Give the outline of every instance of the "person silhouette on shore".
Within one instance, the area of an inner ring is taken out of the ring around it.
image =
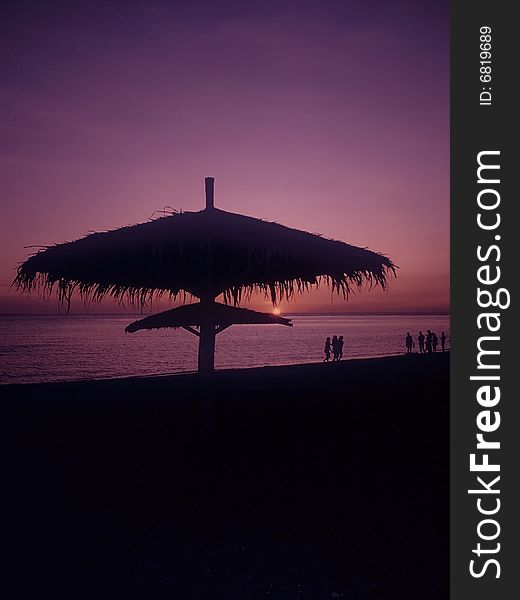
[[[432,346],[433,352],[437,352],[438,340],[438,339],[437,335],[433,332],[432,333]]]
[[[344,342],[342,334],[338,339],[338,357],[337,359],[338,361],[342,359],[343,355],[343,350]]]
[[[411,332],[407,332],[406,339],[405,338],[406,353],[412,353],[412,349],[414,345],[413,339],[410,333]]]
[[[330,361],[331,351],[331,341],[330,337],[327,337],[325,343],[324,351],[325,355],[325,357],[324,362],[328,362]]]
[[[431,353],[432,351],[432,333],[428,328],[426,338],[426,353]]]
[[[333,362],[335,362],[337,361],[338,353],[338,339],[336,335],[334,335],[332,339],[332,348],[333,358]]]
[[[441,337],[441,348],[442,352],[445,352],[445,350],[446,336],[444,332],[442,332]]]
[[[419,330],[418,340],[419,348],[419,353],[425,353],[425,337],[421,330],[420,332]]]

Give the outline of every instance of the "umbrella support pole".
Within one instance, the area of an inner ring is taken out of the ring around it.
[[[216,329],[212,313],[213,309],[214,299],[201,299],[201,305],[204,309],[199,327],[198,371],[201,379],[198,396],[198,423],[201,433],[205,436],[210,435],[215,431],[216,413],[215,399],[213,392],[213,381],[215,346]]]
[[[201,305],[206,308],[205,314],[201,321],[199,331],[198,371],[201,375],[209,375],[213,373],[214,369],[215,342],[216,334],[215,324],[212,318],[212,310],[214,302],[213,298],[203,300],[201,297]]]
[[[211,324],[201,325],[200,327],[199,340],[198,367],[198,372],[205,375],[213,373],[214,369],[215,337],[215,327]]]

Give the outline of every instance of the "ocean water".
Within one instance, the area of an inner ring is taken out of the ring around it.
[[[124,327],[138,317],[130,315],[90,316],[16,316],[0,315],[0,383],[28,383],[188,372],[196,370],[198,338],[183,330],[156,330],[125,334]],[[244,368],[258,366],[318,362],[323,360],[324,339],[328,336],[343,335],[345,340],[344,359],[403,354],[406,331],[410,331],[416,341],[418,331],[430,329],[440,335],[443,330],[447,334],[449,347],[449,315],[294,315],[283,315],[293,318],[293,328],[276,325],[240,325],[230,327],[217,336],[216,368]]]

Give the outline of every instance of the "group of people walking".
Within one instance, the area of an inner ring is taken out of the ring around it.
[[[445,353],[447,337],[444,331],[439,338],[435,333],[428,329],[425,335],[420,330],[417,337],[418,349],[418,354],[426,354],[438,352],[439,341],[441,351]],[[343,357],[344,340],[342,335],[339,336],[335,335],[332,337],[327,337],[325,342],[324,351],[325,357],[323,362],[339,362]],[[405,340],[406,353],[411,354],[416,346],[415,342],[410,332],[407,332]]]
[[[344,341],[342,335],[338,336],[334,335],[332,338],[328,337],[326,338],[324,351],[325,355],[324,362],[330,362],[332,353],[332,361],[335,362],[339,361],[343,356],[343,351]]]
[[[435,333],[428,329],[425,336],[420,330],[417,338],[418,344],[419,354],[437,352],[439,341],[439,339]],[[415,343],[411,335],[408,331],[405,339],[406,353],[412,353],[412,349],[415,347]],[[441,350],[444,353],[446,345],[446,336],[443,331],[440,338]]]

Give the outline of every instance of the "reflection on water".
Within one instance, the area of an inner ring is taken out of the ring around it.
[[[12,383],[112,377],[192,371],[196,369],[198,339],[183,330],[141,331],[134,334],[124,334],[124,327],[134,319],[133,315],[101,316],[69,316],[0,316],[0,383]],[[298,315],[293,317],[294,328],[272,325],[244,325],[228,328],[217,336],[216,368],[232,368],[322,361],[324,341],[327,336],[343,335],[345,340],[345,359],[399,354],[405,351],[404,343],[406,332],[410,331],[416,341],[418,331],[434,330],[439,337],[443,330],[449,338],[449,315]]]

